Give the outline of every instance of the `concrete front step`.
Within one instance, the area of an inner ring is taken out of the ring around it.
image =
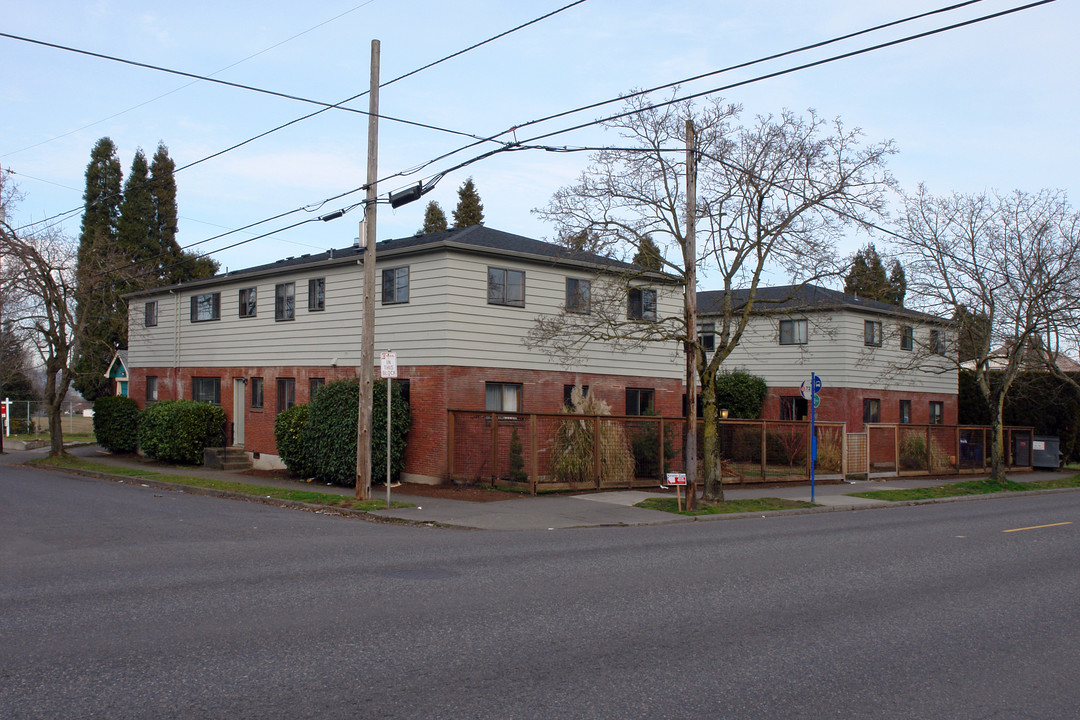
[[[245,451],[241,448],[230,447],[223,449],[219,447],[204,448],[204,467],[229,471],[250,470],[253,464]]]

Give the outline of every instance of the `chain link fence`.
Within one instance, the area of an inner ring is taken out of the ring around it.
[[[24,435],[47,436],[51,433],[46,403],[38,401],[10,401],[8,408],[10,419],[7,429],[7,436],[20,436]],[[76,410],[74,402],[65,402],[62,406],[61,423],[64,434],[89,434],[93,432],[93,419]]]

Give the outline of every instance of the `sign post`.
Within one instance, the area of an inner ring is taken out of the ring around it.
[[[11,401],[6,397],[0,404],[0,418],[3,422],[3,433],[5,437],[10,436],[10,409]],[[0,445],[0,449],[2,449],[2,445]]]
[[[810,424],[811,441],[810,446],[810,463],[809,468],[811,484],[811,504],[815,499],[815,468],[817,452],[817,444],[815,422],[815,411],[820,401],[818,393],[821,389],[822,385],[821,379],[812,372],[811,375]]]
[[[381,375],[386,381],[387,412],[386,419],[386,506],[390,508],[391,472],[391,402],[392,378],[397,377],[397,367],[396,354],[388,350],[380,355]]]
[[[666,473],[666,484],[669,486],[675,486],[677,490],[677,507],[680,512],[682,511],[681,492],[681,487],[687,485],[687,477],[686,473],[673,473]]]

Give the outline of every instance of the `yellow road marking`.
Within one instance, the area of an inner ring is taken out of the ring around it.
[[[1060,522],[1050,524],[1012,529],[1001,531],[1007,533],[1016,532],[1030,530],[1046,528],[1060,526],[1072,524],[1071,522]]]

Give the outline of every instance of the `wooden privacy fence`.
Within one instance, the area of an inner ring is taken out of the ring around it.
[[[552,490],[654,487],[663,482],[666,473],[685,471],[683,419],[652,416],[591,416],[564,414],[515,413],[449,410],[447,430],[447,464],[450,480],[459,483],[482,483],[531,490]],[[806,422],[726,420],[717,422],[724,483],[773,482],[803,482],[809,479],[810,425]],[[818,457],[815,474],[823,480],[843,478],[846,473],[847,438],[844,423],[817,423]],[[697,431],[700,475],[704,422],[699,420]]]
[[[988,472],[991,428],[982,426],[911,425],[907,424],[871,424],[866,426],[866,445],[865,466],[849,462],[848,471],[854,473],[866,473],[871,477],[940,474],[980,474]],[[1032,464],[1033,427],[1004,427],[1005,465],[1011,468],[1030,468]]]

